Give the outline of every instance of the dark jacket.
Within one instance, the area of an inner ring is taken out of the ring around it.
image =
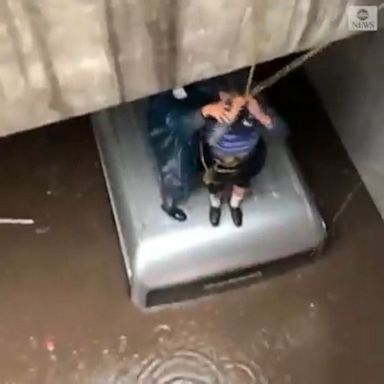
[[[205,121],[200,111],[202,106],[212,101],[212,96],[209,92],[209,86],[204,85],[186,86],[187,98],[179,100],[174,97],[171,90],[151,97],[149,101],[148,122],[148,130],[150,143],[154,153],[159,172],[162,194],[167,197],[173,199],[176,203],[189,197],[197,173],[198,153],[198,137],[197,132],[204,126]]]

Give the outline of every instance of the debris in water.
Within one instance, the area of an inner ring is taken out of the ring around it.
[[[270,345],[268,341],[264,339],[263,341],[263,345],[264,345],[266,349],[270,349]]]
[[[123,354],[126,350],[127,346],[127,337],[125,335],[121,335],[119,338],[119,343],[118,352],[119,354]]]
[[[154,328],[154,333],[159,334],[158,338],[158,342],[161,343],[163,343],[166,339],[168,335],[169,334],[170,334],[172,330],[170,326],[167,324],[160,324]]]
[[[311,302],[309,306],[310,306],[310,311],[309,316],[310,318],[314,318],[315,317],[317,312],[317,308],[315,304],[316,303]]]
[[[55,349],[55,343],[54,338],[50,337],[48,337],[45,342],[45,346],[46,348],[49,352],[53,352]]]
[[[0,218],[0,225],[32,225],[35,223],[33,219],[17,218]]]
[[[50,228],[49,226],[44,226],[46,227],[40,227],[35,229],[35,233],[39,235],[45,234],[49,232]]]
[[[50,359],[52,362],[56,362],[57,360],[57,356],[56,355],[52,353],[51,355],[50,353]]]
[[[154,332],[162,332],[160,331],[167,332],[171,332],[171,327],[167,324],[161,324],[157,326],[156,326],[154,330]]]
[[[32,349],[35,350],[39,349],[38,348],[38,342],[36,338],[37,337],[31,336],[30,335],[29,340],[30,344]]]
[[[104,355],[108,355],[109,354],[109,350],[107,349],[103,349],[102,354]]]
[[[30,375],[34,375],[32,376],[36,375],[37,371],[38,370],[34,367],[30,367],[28,370],[28,373],[29,371]]]
[[[292,347],[296,345],[297,344],[296,341],[295,337],[293,336],[287,331],[286,333],[285,331],[285,337],[287,342],[290,347]]]

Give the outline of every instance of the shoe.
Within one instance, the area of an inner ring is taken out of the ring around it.
[[[179,208],[175,206],[167,206],[164,204],[162,204],[161,207],[163,210],[165,212],[171,217],[176,220],[180,222],[186,221],[187,220],[187,216],[185,212]]]
[[[216,227],[219,225],[221,216],[221,208],[219,207],[213,207],[211,206],[209,210],[209,219],[212,226]]]
[[[242,209],[238,207],[236,208],[230,207],[230,211],[233,222],[234,223],[236,227],[241,227],[243,222],[243,214]]]

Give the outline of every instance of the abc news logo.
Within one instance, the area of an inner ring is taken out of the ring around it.
[[[378,6],[348,6],[347,10],[348,18],[348,25],[350,30],[355,31],[378,31]]]

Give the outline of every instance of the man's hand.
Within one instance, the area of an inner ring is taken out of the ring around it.
[[[247,100],[248,102],[247,106],[250,113],[266,127],[271,129],[273,125],[271,117],[268,115],[262,110],[260,105],[256,99],[251,96],[249,96]]]
[[[246,98],[239,96],[232,98],[230,103],[225,102],[221,101],[214,103],[209,104],[205,106],[201,110],[202,114],[205,118],[210,117],[214,118],[221,123],[231,124],[236,118],[241,110],[246,104]]]

